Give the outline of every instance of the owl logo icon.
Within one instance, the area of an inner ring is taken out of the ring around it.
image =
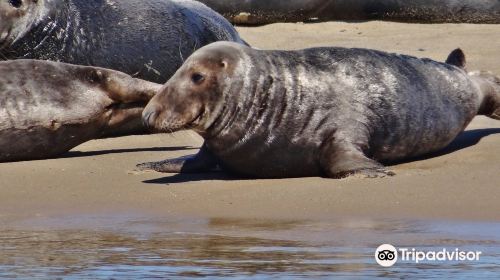
[[[375,259],[378,264],[384,267],[390,267],[394,265],[397,261],[398,257],[398,253],[396,248],[392,245],[388,244],[383,244],[378,247],[375,252]]]

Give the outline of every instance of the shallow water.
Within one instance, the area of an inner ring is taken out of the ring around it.
[[[306,278],[329,279],[333,276],[359,278],[374,277],[397,278],[498,278],[500,274],[500,223],[471,223],[427,221],[386,221],[350,220],[329,222],[215,219],[203,220],[152,220],[122,217],[118,223],[115,217],[112,222],[85,217],[79,217],[62,224],[57,221],[46,220],[40,224],[29,220],[30,230],[16,228],[0,231],[0,278],[13,278],[116,279],[159,278],[165,279],[182,278],[209,278],[230,277],[240,279],[302,279]],[[451,261],[414,263],[409,261],[401,261],[389,268],[380,267],[374,260],[375,248],[384,243],[421,250],[455,249],[481,251],[480,261]],[[74,224],[83,225],[80,230]]]

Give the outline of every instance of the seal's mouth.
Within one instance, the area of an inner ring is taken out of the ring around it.
[[[205,108],[201,108],[199,114],[190,122],[185,126],[185,129],[190,129],[197,130],[198,127],[200,127],[201,123],[204,118],[205,112]]]
[[[205,111],[202,109],[191,121],[187,122],[183,122],[172,120],[168,120],[163,122],[160,128],[152,128],[155,130],[160,132],[164,132],[171,133],[183,130],[191,130],[198,131],[204,117]]]
[[[172,133],[177,131],[191,129],[195,130],[201,124],[205,111],[201,110],[191,121],[187,122],[180,121],[173,119],[162,117],[164,118],[161,122],[157,122],[157,118],[159,117],[159,112],[154,110],[143,111],[142,121],[143,119],[143,125],[149,130],[155,132],[161,132]]]
[[[0,44],[7,40],[7,39],[9,36],[11,32],[11,29],[8,29],[7,31],[0,29]]]
[[[10,44],[10,39],[9,39],[12,32],[12,28],[7,28],[9,29],[5,30],[0,29],[0,59],[4,58],[3,52]]]

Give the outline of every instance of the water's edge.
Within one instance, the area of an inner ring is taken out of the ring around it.
[[[29,230],[12,228],[0,230],[0,278],[18,277],[79,279],[84,278],[102,279],[117,278],[167,278],[230,277],[263,279],[268,278],[329,278],[333,276],[417,278],[441,278],[446,275],[458,275],[462,277],[494,277],[500,275],[500,223],[390,220],[296,221],[223,219],[219,218],[204,220],[152,220],[122,217],[122,221],[110,223],[103,227],[96,226],[92,229],[75,229],[69,221],[66,228],[53,221],[46,221]],[[424,262],[417,264],[411,261],[400,261],[390,268],[383,268],[376,263],[374,257],[375,248],[384,243],[389,243],[399,248],[403,247],[426,251],[433,250],[470,250],[483,252],[479,261],[464,261]],[[86,218],[80,217],[72,221],[82,221]]]

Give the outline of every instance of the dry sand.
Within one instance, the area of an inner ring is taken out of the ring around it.
[[[192,132],[183,132],[172,135],[135,136],[91,141],[73,149],[66,157],[49,160],[0,164],[0,226],[13,226],[46,218],[71,217],[86,216],[112,218],[116,216],[141,215],[156,217],[293,219],[327,219],[339,217],[434,219],[448,219],[500,221],[500,122],[478,116],[447,152],[431,158],[392,166],[397,175],[391,178],[371,179],[350,178],[338,180],[319,178],[308,178],[269,180],[241,180],[222,173],[190,175],[152,173],[138,173],[133,171],[136,163],[174,157],[196,152],[202,140]],[[251,45],[265,49],[292,49],[328,45],[371,48],[443,60],[453,48],[461,47],[467,55],[470,69],[488,69],[500,75],[500,25],[479,25],[457,24],[433,25],[369,22],[360,23],[277,24],[254,28],[238,28],[242,35]]]

